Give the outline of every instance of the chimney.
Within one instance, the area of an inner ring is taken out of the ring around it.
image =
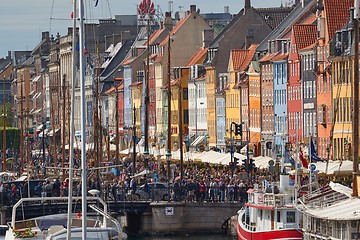
[[[214,40],[214,30],[212,29],[208,29],[210,30],[204,30],[203,33],[203,47],[206,48],[210,47],[211,42]]]
[[[42,32],[42,40],[49,39],[50,36],[49,31],[44,31],[46,32]]]
[[[165,28],[166,28],[171,31],[173,27],[173,22],[171,16],[171,12],[166,12],[165,15],[164,24]]]
[[[196,5],[190,5],[190,14],[196,12]]]
[[[252,8],[251,7],[251,0],[245,0],[245,7],[244,5],[245,10]]]

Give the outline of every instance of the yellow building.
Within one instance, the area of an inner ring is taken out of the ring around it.
[[[207,67],[206,65],[206,90],[207,106],[207,110],[208,132],[208,146],[211,147],[216,147],[217,143],[216,132],[216,119],[215,98],[215,68],[212,66],[208,65]]]
[[[254,113],[254,110],[250,104],[250,98],[251,94],[254,89],[250,89],[249,86],[250,79],[246,73],[254,56],[257,45],[251,45],[247,50],[243,49],[231,50],[230,55],[228,69],[228,81],[225,87],[226,97],[226,129],[230,130],[231,123],[235,123],[238,124],[243,123],[243,130],[242,141],[248,141],[246,134],[247,129],[253,130],[252,126],[254,123],[250,121],[254,119],[250,113]],[[253,138],[250,131],[250,137],[249,142],[252,142]],[[227,137],[230,138],[230,131],[227,131]],[[254,83],[252,78],[256,76],[251,76],[251,83]],[[260,119],[260,113],[257,118]],[[244,79],[243,76],[247,76]],[[260,86],[258,84],[258,89]],[[258,94],[258,98],[260,97]]]
[[[140,136],[141,134],[141,128],[140,130],[141,122],[141,114],[142,96],[142,89],[143,85],[142,82],[135,82],[130,85],[132,93],[132,102],[133,108],[134,106],[136,110],[135,111],[136,120],[135,122],[137,131],[137,135]]]
[[[340,56],[333,58],[332,67],[333,84],[332,89],[332,104],[333,108],[332,110],[334,118],[333,141],[332,140],[333,149],[332,147],[334,160],[345,160],[350,159],[351,151],[350,147],[352,140],[352,121],[351,116],[352,88],[352,83],[353,77],[351,69],[352,69],[353,60],[349,58],[344,58]]]

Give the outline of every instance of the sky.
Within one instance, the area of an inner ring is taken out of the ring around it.
[[[55,36],[58,31],[62,37],[67,33],[67,27],[72,26],[70,18],[72,10],[72,0],[7,0],[2,2],[0,10],[0,58],[6,57],[9,50],[10,51],[32,50],[41,40],[41,32],[48,31]],[[141,0],[98,0],[98,6],[94,7],[97,0],[84,0],[85,4],[85,12],[89,18],[95,19],[108,18],[123,14],[136,14],[136,6]],[[218,13],[224,11],[224,6],[229,6],[230,13],[237,13],[244,7],[244,0],[226,0],[222,1],[216,0],[172,0],[172,7],[173,11],[188,10],[190,5],[194,4],[200,9],[201,13]],[[282,2],[284,5],[293,0],[250,0],[253,7],[271,7],[280,6]],[[155,6],[159,6],[164,14],[169,8],[169,0],[153,0]]]

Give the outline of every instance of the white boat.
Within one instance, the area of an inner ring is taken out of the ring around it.
[[[359,232],[360,210],[359,206],[360,200],[358,197],[352,197],[352,189],[337,183],[329,182],[331,183],[313,192],[303,196],[299,200],[298,209],[303,213],[303,239],[358,239],[360,236]]]
[[[5,240],[30,239],[63,240],[63,239],[74,240],[80,239],[84,240],[89,239],[125,239],[126,237],[118,221],[110,216],[107,212],[107,205],[101,198],[95,197],[89,197],[87,191],[87,174],[86,149],[86,131],[85,84],[85,61],[84,48],[79,53],[80,67],[80,93],[81,129],[80,133],[81,139],[81,168],[82,172],[81,183],[81,197],[72,197],[73,165],[73,155],[74,125],[75,71],[73,71],[72,87],[71,122],[71,128],[69,166],[69,197],[63,197],[25,198],[20,199],[13,207],[12,212],[12,220],[6,233]],[[16,209],[25,202],[32,202],[39,201],[49,203],[60,200],[68,202],[68,214],[59,214],[48,216],[41,216],[37,218],[20,221],[16,221]],[[85,46],[84,33],[84,0],[79,0],[79,46]],[[75,219],[72,211],[72,206],[73,200],[81,200],[81,214]],[[88,207],[92,208],[102,219],[98,218],[91,218],[87,211]],[[103,205],[103,210],[96,206],[87,204],[87,200],[95,200]],[[74,30],[76,27],[76,0],[73,3],[74,22]],[[73,45],[75,45],[75,31],[73,31]],[[75,62],[74,57],[75,48],[73,46],[73,62]],[[90,194],[97,195],[96,192],[89,191]],[[108,221],[112,223],[112,226],[108,226]]]
[[[6,233],[5,240],[30,239],[38,239],[55,240],[66,239],[67,235],[67,230],[68,214],[60,214],[50,215],[24,220],[16,221],[16,212],[19,206],[20,208],[24,202],[32,202],[30,203],[49,201],[67,201],[67,197],[49,197],[45,198],[22,198],[15,204],[12,210],[12,221],[8,224],[9,228]],[[91,215],[89,214],[86,220],[87,224],[86,231],[87,239],[102,239],[106,240],[115,239],[125,239],[126,235],[122,230],[121,226],[118,221],[110,216],[107,212],[107,205],[101,198],[95,197],[87,197],[88,200],[94,200],[104,206],[102,211],[98,206],[92,205],[88,206],[93,209],[95,214]],[[71,227],[70,232],[72,240],[82,239],[82,216],[75,214],[71,214]],[[74,197],[74,200],[81,200],[81,197]]]
[[[274,239],[302,239],[302,231],[299,224],[301,217],[301,215],[294,204],[294,188],[289,186],[289,175],[280,175],[280,183],[274,183],[261,189],[257,188],[251,189],[248,190],[248,201],[243,208],[238,213],[237,234],[239,240],[261,239],[263,240]]]

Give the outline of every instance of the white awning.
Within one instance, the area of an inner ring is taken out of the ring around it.
[[[348,199],[340,202],[330,206],[312,209],[309,209],[305,210],[305,214],[308,215],[314,216],[314,217],[319,219],[334,220],[342,221],[351,220],[360,220],[360,210],[359,212],[360,199],[358,198],[350,198]]]
[[[37,76],[31,81],[33,82],[37,82],[40,78],[42,76]]]
[[[198,136],[191,144],[191,146],[196,146],[201,143],[205,140],[205,136]]]
[[[48,136],[53,136],[54,132],[52,129],[48,134]],[[60,129],[55,129],[55,134],[61,129],[59,128]]]

